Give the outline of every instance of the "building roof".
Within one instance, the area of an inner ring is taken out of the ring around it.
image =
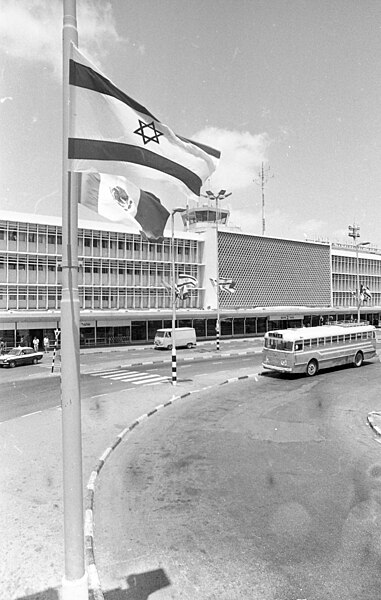
[[[107,231],[134,234],[139,234],[139,227],[133,221],[124,223],[115,222],[104,219],[97,214],[79,205],[78,208],[78,229],[85,229],[99,231]],[[42,224],[61,227],[62,225],[62,217],[51,215],[21,212],[5,210],[0,210],[0,220],[14,222]],[[176,236],[186,239],[200,240],[200,234],[195,232],[182,231],[176,230]],[[167,238],[171,236],[170,226],[167,225],[164,233]]]

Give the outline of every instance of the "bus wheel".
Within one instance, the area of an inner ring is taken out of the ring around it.
[[[310,361],[307,366],[307,375],[311,377],[316,375],[316,374],[318,370],[318,364],[316,360],[314,359]]]
[[[355,367],[361,367],[363,364],[364,359],[363,354],[362,352],[357,352],[357,353],[355,356],[354,363]]]

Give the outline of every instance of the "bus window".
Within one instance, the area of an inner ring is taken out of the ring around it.
[[[344,339],[345,339],[346,342],[350,341],[351,337],[351,336],[350,334],[346,334]]]
[[[297,341],[299,342],[295,342],[295,351],[302,351],[303,349],[303,342],[301,341]]]
[[[312,347],[316,347],[317,345],[317,338],[313,338],[311,341],[311,345]]]
[[[331,336],[325,338],[325,343],[326,345],[330,345],[332,343],[332,339]]]
[[[325,338],[321,337],[322,338],[318,338],[319,347],[320,346],[324,346],[325,342]]]
[[[362,334],[361,333],[357,333],[356,336],[357,340],[361,340]]]
[[[339,343],[343,343],[344,341],[344,337],[345,336],[342,335],[338,336],[338,341]]]
[[[338,336],[332,336],[332,343],[337,343],[337,340]]]
[[[310,348],[311,344],[311,340],[310,339],[306,339],[305,341],[304,339],[304,348],[306,349]]]

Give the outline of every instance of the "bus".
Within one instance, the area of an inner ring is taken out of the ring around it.
[[[340,323],[335,324],[270,331],[265,334],[264,345],[262,355],[262,367],[266,369],[288,374],[303,373],[313,377],[319,370],[346,364],[351,364],[357,367],[362,366],[363,362],[376,356],[376,330],[374,326],[366,324]]]

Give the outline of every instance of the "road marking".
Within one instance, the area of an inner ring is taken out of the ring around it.
[[[95,377],[99,377],[103,379],[108,379],[114,381],[128,382],[137,385],[152,385],[153,382],[158,383],[168,381],[168,377],[162,376],[158,374],[136,371],[132,371],[128,369],[116,369],[118,370],[100,371],[102,372],[91,373],[91,376]]]
[[[139,373],[138,371],[133,371],[119,370],[119,371],[106,375],[100,375],[101,378],[110,379],[116,379],[121,378],[128,375],[128,374],[135,375]]]
[[[42,411],[40,410],[38,411],[37,411],[23,415],[20,417],[23,418],[28,417],[33,415],[36,414],[42,413]]]

